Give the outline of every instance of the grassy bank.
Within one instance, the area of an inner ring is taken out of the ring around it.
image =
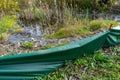
[[[111,23],[112,24],[114,25],[112,26],[117,26],[118,24],[118,22],[111,20],[103,20],[99,19],[93,20],[86,19],[82,19],[78,21],[73,25],[69,25],[68,27],[63,27],[57,30],[55,33],[51,34],[46,34],[45,37],[48,38],[61,38],[72,37],[81,36],[85,37],[83,36],[88,36],[96,32],[100,32],[100,30],[104,30],[109,29]]]

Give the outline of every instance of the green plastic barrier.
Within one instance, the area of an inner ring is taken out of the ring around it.
[[[110,30],[110,31],[106,39],[107,39],[104,44],[104,47],[114,46],[120,44],[120,29],[114,29]]]
[[[0,80],[26,80],[33,79],[40,76],[44,76],[44,75],[54,71],[59,68],[63,66],[65,60],[69,60],[74,59],[78,57],[80,57],[85,54],[89,54],[94,52],[94,51],[98,50],[102,47],[107,47],[116,45],[120,44],[120,30],[113,29],[105,32],[101,32],[94,36],[86,38],[82,40],[80,40],[76,42],[72,42],[66,45],[58,47],[52,48],[46,50],[42,50],[28,53],[18,54],[12,56],[8,56],[0,57]]]

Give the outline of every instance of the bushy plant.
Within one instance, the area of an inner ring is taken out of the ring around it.
[[[31,41],[27,41],[23,43],[23,47],[28,49],[32,49],[34,47],[34,43]]]

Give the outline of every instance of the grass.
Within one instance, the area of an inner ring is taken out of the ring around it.
[[[8,38],[10,34],[17,32],[21,30],[23,30],[23,28],[21,26],[17,25],[17,17],[14,15],[7,15],[0,18],[0,40],[5,40],[3,39],[7,40],[7,38]]]
[[[2,4],[0,7],[0,9],[3,9],[3,12],[7,14],[7,13],[11,13],[9,12],[9,8],[11,8],[11,9],[16,16],[19,21],[19,19],[28,22],[28,24],[34,21],[36,21],[41,24],[41,26],[51,27],[53,29],[57,29],[57,32],[53,34],[48,35],[50,34],[45,35],[46,38],[62,38],[71,37],[75,37],[79,35],[81,35],[81,36],[89,34],[88,28],[90,31],[94,31],[99,30],[106,27],[107,26],[108,28],[109,24],[107,23],[115,23],[112,21],[105,21],[105,23],[103,19],[103,21],[97,20],[93,21],[89,23],[89,19],[89,15],[87,15],[86,14],[85,20],[82,21],[77,15],[78,15],[78,11],[77,13],[78,8],[84,9],[83,10],[84,12],[87,11],[87,14],[89,14],[89,10],[93,9],[91,8],[95,9],[92,5],[93,4],[97,6],[95,6],[97,10],[97,7],[101,9],[101,7],[99,6],[97,5],[102,5],[98,0],[94,1],[96,2],[85,0],[86,1],[80,0],[62,0],[58,1],[54,0],[48,1],[50,0],[10,0],[10,4],[7,3],[6,0],[2,0],[4,4],[4,5],[1,3],[0,4]],[[12,24],[8,24],[10,22],[6,22],[8,23],[1,24],[0,25],[4,24],[1,28],[3,29],[2,32],[5,31],[9,30],[3,27],[5,24],[6,27],[6,24],[10,25]],[[19,28],[13,32],[13,33],[18,31],[20,27]],[[102,7],[105,6],[109,4],[104,4]],[[105,25],[101,25],[102,22]],[[9,6],[13,6],[12,8]],[[112,2],[108,3],[111,4],[111,3]],[[7,11],[8,9],[8,12],[5,11]],[[102,3],[104,3],[103,1]],[[17,10],[17,14],[16,12]],[[88,22],[89,24],[88,26]],[[80,5],[82,6],[79,6]],[[4,7],[5,6],[5,9]],[[84,10],[85,8],[85,11]]]
[[[49,80],[47,79],[52,80],[119,80],[120,78],[120,50],[120,46],[118,46],[114,47],[116,46],[112,47],[102,50],[102,49],[98,51],[91,55],[87,55],[80,58],[78,58],[75,60],[70,60],[65,62],[65,66],[61,69],[57,70],[57,71],[50,74],[42,78],[37,78],[37,80]]]
[[[85,36],[88,35],[86,36],[90,35],[91,32],[99,32],[101,30],[105,30],[109,28],[110,24],[113,24],[113,26],[117,26],[118,24],[118,22],[111,20],[102,20],[98,19],[94,20],[84,19],[80,19],[82,20],[77,20],[76,23],[72,24],[74,25],[70,24],[69,27],[67,24],[67,27],[63,27],[57,30],[55,33],[51,34],[47,34],[43,37],[48,38],[61,38],[72,37],[81,36]]]
[[[48,49],[54,47],[62,46],[68,43],[68,41],[64,41],[62,42],[57,44],[55,43],[49,43],[44,47],[41,49]]]
[[[118,22],[111,20],[101,20],[97,19],[99,20],[93,20],[89,22],[88,26],[90,31],[95,31],[103,29],[107,28],[105,29],[108,29],[111,23],[112,24],[114,25],[112,26],[117,26],[118,24]]]
[[[43,37],[50,38],[62,38],[71,37],[75,37],[79,35],[80,36],[81,35],[82,36],[88,34],[90,32],[84,27],[83,27],[72,25],[74,26],[70,26],[66,28],[67,27],[61,28],[59,30],[52,34],[47,34]]]

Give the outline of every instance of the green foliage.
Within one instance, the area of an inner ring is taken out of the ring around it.
[[[88,63],[87,60],[88,59],[81,59],[79,58],[75,60],[74,64],[78,66],[79,65],[86,65]]]
[[[113,28],[114,26],[118,26],[120,24],[116,21],[112,20],[105,20],[105,23],[104,23],[102,28],[106,27],[104,28],[109,28],[110,24],[113,24]],[[104,20],[103,19],[103,21],[104,21]]]
[[[32,49],[34,47],[34,43],[31,41],[27,41],[23,43],[23,47],[28,49]]]
[[[0,36],[0,40],[3,41],[7,40],[9,38],[10,34],[4,33],[3,32]]]
[[[96,31],[102,29],[109,28],[110,24],[113,24],[113,26],[117,26],[118,24],[118,22],[110,20],[92,20],[88,25],[88,29],[89,27],[90,31]]]
[[[0,3],[0,12],[2,12],[4,14],[9,14],[14,12],[18,10],[19,10],[18,1],[19,0],[1,0]]]
[[[102,21],[100,20],[94,20],[93,22],[92,20],[88,26],[90,30],[91,31],[95,31],[100,30],[102,26],[101,27]]]
[[[100,53],[102,54],[98,54],[94,56],[95,60],[101,62],[107,62],[111,59],[109,57],[104,55],[105,54]]]
[[[6,17],[2,17],[0,21],[0,34],[5,33],[3,32],[8,32],[9,29],[13,27],[16,23],[16,18],[15,20],[14,16],[4,16]]]
[[[3,40],[7,40],[7,39],[11,33],[17,32],[22,30],[24,29],[20,26],[15,24],[17,24],[17,21],[16,16],[12,15],[13,16],[9,15],[5,15],[7,16],[3,16],[0,20],[0,39]]]
[[[101,50],[97,51],[92,55],[86,55],[82,57],[78,58],[75,60],[69,60],[65,62],[66,64],[64,68],[60,69],[55,72],[51,73],[48,75],[42,78],[37,78],[37,80],[48,80],[46,79],[53,80],[75,80],[77,77],[77,80],[89,80],[87,79],[92,80],[119,80],[120,78],[119,73],[120,75],[119,69],[120,71],[120,63],[119,65],[120,61],[120,53],[118,52],[120,48],[120,46],[115,46],[117,47],[112,47],[105,50],[106,51]]]
[[[82,21],[84,20],[80,21],[81,24],[76,24],[79,23],[79,21],[76,22],[72,25],[67,25],[67,27],[60,28],[59,30],[52,34],[48,34],[44,36],[47,38],[63,38],[70,37],[74,37],[79,35],[84,36],[88,34],[89,34],[89,30],[92,31],[96,31],[103,30],[109,28],[110,24],[113,24],[113,26],[117,26],[118,24],[118,22],[110,20],[93,20],[89,22],[88,20],[86,21]],[[88,26],[86,27],[81,27],[81,25],[84,26]],[[85,23],[86,22],[88,23]]]
[[[83,35],[87,34],[88,31],[82,27],[81,27],[77,25],[78,26],[70,26],[66,28],[62,28],[57,31],[56,33],[52,34],[45,35],[46,38],[61,38],[70,37],[74,37],[79,35]]]

